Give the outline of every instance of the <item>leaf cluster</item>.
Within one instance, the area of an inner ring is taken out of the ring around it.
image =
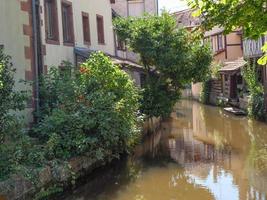
[[[4,54],[3,49],[0,49],[0,104],[0,144],[4,142],[5,142],[7,135],[13,131],[13,127],[16,127],[17,119],[16,115],[11,114],[11,111],[16,111],[23,110],[25,107],[25,100],[26,102],[28,96],[26,91],[15,91],[14,86],[15,83],[14,78],[15,69],[13,67],[11,61],[10,62],[11,57]]]
[[[44,78],[41,87],[42,104],[41,121],[37,126],[35,130],[37,137],[38,135],[45,145],[46,155],[49,159],[60,158],[68,159],[73,156],[80,155],[86,153],[94,158],[101,159],[108,155],[112,158],[117,156],[121,153],[129,150],[136,140],[138,136],[137,117],[137,111],[139,107],[139,98],[138,91],[127,74],[111,62],[111,60],[102,53],[97,53],[92,55],[86,62],[81,65],[79,70],[75,69],[65,70],[52,69]]]
[[[147,78],[143,94],[143,102],[142,106],[144,113],[150,116],[161,116],[168,115],[171,110],[174,103],[178,100],[180,91],[182,89],[189,83],[205,80],[209,71],[209,66],[212,59],[211,53],[209,47],[202,45],[200,41],[183,28],[178,28],[175,19],[168,12],[163,12],[161,16],[147,15],[140,18],[131,17],[129,18],[118,18],[114,20],[114,24],[117,35],[121,40],[125,41],[129,48],[140,55],[141,62],[145,69]]]

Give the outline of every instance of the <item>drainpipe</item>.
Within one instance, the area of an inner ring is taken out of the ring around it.
[[[144,13],[146,13],[146,7],[145,3],[146,5],[146,0],[144,0],[143,3],[144,3],[143,8],[144,6]]]
[[[35,110],[38,114],[40,110],[39,87],[39,76],[42,70],[42,65],[40,61],[41,59],[41,55],[40,48],[41,50],[40,41],[40,31],[38,31],[39,25],[38,21],[36,20],[39,20],[39,8],[38,10],[35,8],[39,7],[39,0],[32,0],[32,20],[33,36],[33,40],[34,58],[34,65],[35,81],[34,96],[35,106]],[[35,119],[35,122],[39,121],[37,120],[39,119]]]
[[[117,45],[117,41],[116,32],[114,28],[113,27],[113,31],[114,45],[115,53],[115,57],[118,57],[118,52]]]
[[[127,16],[125,17],[129,17],[129,4],[128,0],[126,0],[127,6]],[[128,58],[128,49],[126,46],[125,57],[127,60]],[[126,45],[126,44],[125,43],[125,45]]]
[[[157,12],[156,10],[158,16],[159,14],[159,0],[156,0]]]

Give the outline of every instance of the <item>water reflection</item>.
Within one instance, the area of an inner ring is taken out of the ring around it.
[[[171,118],[165,120],[155,134],[147,136],[142,144],[137,147],[134,155],[126,160],[111,165],[108,169],[96,173],[95,177],[91,177],[87,184],[79,188],[72,194],[67,197],[66,200],[103,200],[178,200],[182,199],[189,200],[193,199],[206,200],[212,199],[221,200],[229,199],[234,200],[267,200],[267,125],[259,122],[249,121],[245,118],[236,117],[227,114],[217,108],[202,105],[195,102],[187,101],[182,101],[176,106]]]

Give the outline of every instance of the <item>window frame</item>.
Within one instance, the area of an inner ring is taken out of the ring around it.
[[[221,51],[224,50],[223,38],[223,34],[218,34],[217,37],[217,51]]]
[[[89,13],[87,13],[82,11],[82,22],[83,36],[83,40],[85,45],[91,45],[91,40],[90,21]],[[84,20],[84,18],[87,18],[87,24]],[[85,24],[87,27],[87,31],[86,33]],[[85,37],[87,36],[88,38]]]
[[[66,46],[74,46],[75,40],[74,30],[73,11],[72,2],[65,0],[61,0],[61,7],[62,23],[62,28],[63,40],[63,44]],[[65,34],[64,21],[64,17],[63,10],[64,12],[64,7],[67,7],[69,13],[67,13],[68,15],[69,20],[67,24],[68,24],[68,27],[66,28],[69,28],[70,40],[65,40]]]
[[[44,12],[45,30],[45,39],[47,44],[51,44],[58,45],[60,44],[59,33],[58,15],[58,11],[57,0],[44,0]],[[53,28],[54,29],[53,38],[49,38],[48,36],[49,22],[47,21],[48,17],[47,8],[47,3],[49,2],[53,2],[54,7],[51,12],[52,12],[53,24],[51,25]]]
[[[104,21],[104,17],[101,15],[97,14],[96,17],[97,32],[98,44],[101,45],[105,45],[105,34]],[[99,27],[100,29],[99,24],[99,23],[98,19],[101,19],[102,24],[101,24],[102,26],[100,30]],[[103,33],[101,34],[100,32],[102,29]]]

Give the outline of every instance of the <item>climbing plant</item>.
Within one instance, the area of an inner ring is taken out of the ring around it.
[[[257,68],[255,63],[253,64],[249,64],[245,67],[243,69],[242,74],[246,82],[250,93],[248,105],[248,115],[253,118],[258,119],[264,119],[265,115],[264,97],[264,93],[263,86],[259,81]]]

